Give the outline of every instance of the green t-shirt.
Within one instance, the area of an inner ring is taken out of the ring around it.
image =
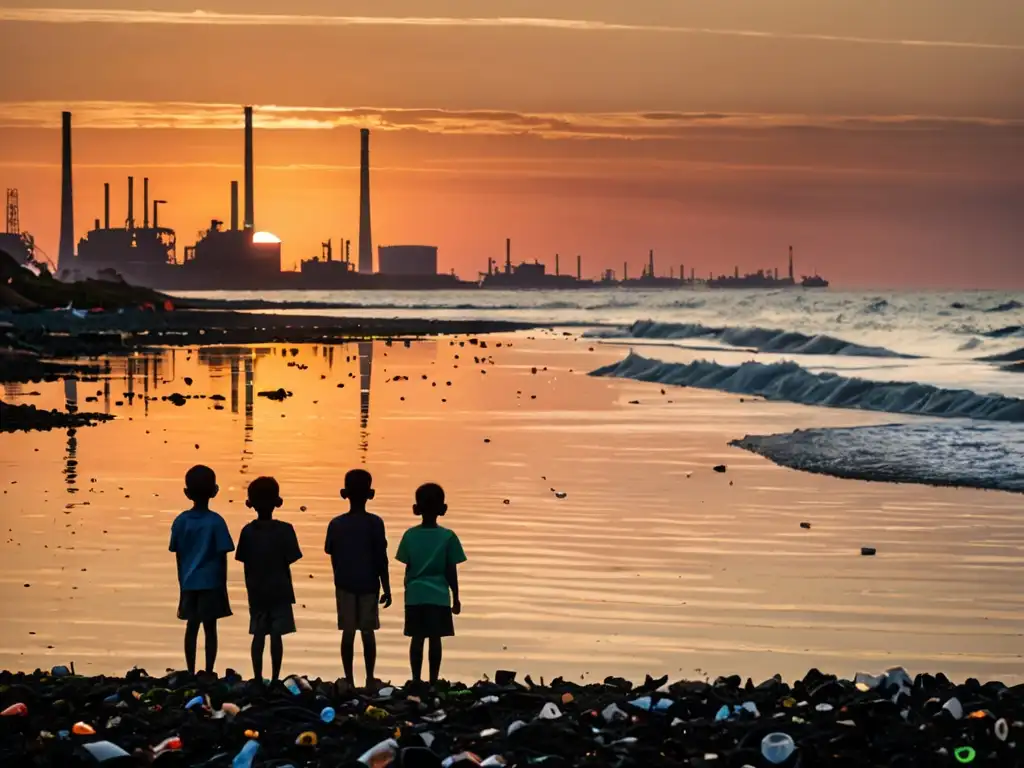
[[[405,532],[397,550],[396,560],[407,565],[405,584],[405,605],[433,605],[450,606],[450,594],[446,576],[446,567],[450,564],[460,564],[467,559],[457,535],[451,530],[441,527],[425,527],[421,525],[411,528]]]

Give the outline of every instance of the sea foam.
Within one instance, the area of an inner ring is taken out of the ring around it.
[[[951,390],[914,382],[881,382],[843,376],[832,372],[814,373],[790,361],[773,363],[747,362],[735,367],[703,360],[685,364],[658,361],[632,353],[617,363],[596,369],[589,375],[626,378],[663,384],[711,389],[740,394],[754,395],[773,400],[812,405],[941,417],[958,417],[1007,422],[1024,422],[1024,400],[998,395],[983,395],[967,390]]]
[[[969,487],[1024,492],[1024,427],[1005,424],[972,424],[953,422],[921,422],[895,425],[798,430],[792,433],[761,436],[750,435],[729,444],[761,455],[780,465],[799,470],[851,479],[890,482],[908,482],[932,485]]]
[[[756,327],[716,327],[693,323],[670,323],[645,320],[636,322],[627,328],[601,329],[585,334],[597,338],[627,338],[672,340],[679,339],[696,339],[715,340],[732,346],[746,348],[768,353],[881,357],[911,359],[917,356],[901,354],[885,348],[861,345],[826,335],[811,336],[794,331]]]

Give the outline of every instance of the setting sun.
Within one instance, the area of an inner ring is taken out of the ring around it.
[[[255,244],[276,244],[281,242],[280,238],[272,233],[264,231],[260,231],[255,233],[254,233],[252,241]]]

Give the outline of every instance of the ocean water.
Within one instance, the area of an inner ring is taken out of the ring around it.
[[[596,344],[621,346],[621,361],[593,372],[665,385],[706,388],[817,407],[869,410],[898,415],[902,420],[876,432],[809,435],[796,423],[792,434],[755,436],[743,445],[788,466],[856,478],[969,486],[1021,491],[1024,458],[1024,294],[985,292],[924,293],[812,291],[716,291],[679,289],[654,291],[386,292],[282,292],[267,294],[190,294],[212,298],[258,298],[295,304],[279,312],[355,316],[522,320],[569,328]],[[857,438],[870,433],[870,452]],[[979,423],[985,426],[984,440],[977,439]],[[828,462],[819,460],[827,442]]]
[[[594,681],[617,674],[641,681],[645,673],[692,678],[736,673],[762,680],[778,673],[791,680],[813,666],[849,676],[893,667],[1022,683],[1024,520],[1017,494],[849,480],[785,468],[728,443],[747,434],[785,434],[797,427],[834,436],[843,461],[846,429],[862,429],[862,445],[881,447],[869,432],[905,418],[863,409],[820,407],[586,373],[622,362],[626,348],[557,332],[530,331],[486,337],[315,344],[158,348],[99,360],[99,377],[4,386],[4,401],[110,413],[116,419],[90,428],[0,435],[0,605],[0,669],[29,669],[73,662],[83,674],[119,673],[136,664],[156,675],[183,664],[175,566],[167,547],[170,523],[185,506],[182,476],[197,461],[215,468],[221,491],[214,503],[235,537],[253,513],[244,504],[245,488],[259,474],[275,475],[285,504],[276,514],[294,525],[305,556],[293,567],[298,632],[285,640],[285,671],[334,678],[341,674],[333,582],[323,544],[328,521],[346,508],[337,493],[346,469],[366,466],[378,491],[371,508],[385,520],[392,556],[403,531],[416,522],[411,510],[415,487],[428,480],[443,484],[451,507],[443,523],[458,532],[469,558],[460,574],[463,607],[455,638],[445,643],[444,676],[469,682],[503,668],[538,677]],[[399,684],[408,678],[401,567],[391,564],[395,605],[380,616],[378,675]],[[221,623],[219,667],[250,673],[243,571],[231,560],[228,587],[235,614]],[[293,394],[281,402],[260,395],[279,387]],[[958,420],[906,417],[924,425]],[[861,557],[862,546],[877,548],[877,557]]]

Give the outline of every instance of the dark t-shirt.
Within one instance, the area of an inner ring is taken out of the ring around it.
[[[283,521],[271,519],[250,521],[240,532],[235,558],[244,564],[245,579],[250,609],[264,611],[282,605],[294,604],[295,600],[290,570],[290,565],[299,560],[302,556],[293,526]]]
[[[328,527],[324,551],[331,557],[336,589],[356,594],[378,593],[380,586],[380,576],[387,571],[388,566],[386,532],[383,522],[378,516],[367,512],[354,513],[350,512],[338,516],[331,521]]]

